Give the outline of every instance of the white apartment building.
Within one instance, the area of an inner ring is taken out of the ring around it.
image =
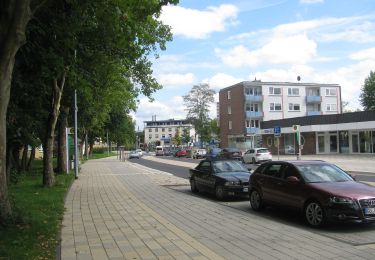
[[[181,137],[185,128],[189,135],[192,143],[196,141],[195,131],[192,125],[185,120],[167,119],[169,120],[155,120],[150,121],[144,121],[144,132],[145,142],[149,148],[156,145],[167,146],[167,147],[172,145],[172,138],[175,137],[177,132],[178,132]]]
[[[219,93],[219,117],[222,147],[231,146],[236,146],[240,148],[249,147],[249,142],[254,142],[254,136],[260,136],[260,123],[264,121],[275,120],[307,116],[335,114],[341,113],[341,87],[337,84],[294,83],[290,82],[263,82],[255,80],[256,81],[245,81],[223,89]]]

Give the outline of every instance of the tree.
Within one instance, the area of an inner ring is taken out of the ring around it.
[[[375,72],[371,71],[370,70],[370,75],[366,78],[363,86],[361,90],[362,92],[360,95],[360,101],[365,110],[375,110]]]
[[[207,130],[206,130],[209,120],[209,108],[210,104],[214,103],[214,97],[215,91],[210,89],[209,84],[203,83],[198,85],[194,85],[193,87],[187,95],[183,96],[185,107],[186,105],[187,118],[193,125],[200,138],[205,138],[207,134]]]
[[[31,0],[3,0],[0,4],[0,223],[4,222],[11,214],[11,209],[8,196],[6,170],[6,122],[7,110],[10,96],[11,82],[15,59],[16,54],[21,46],[25,43],[26,39],[25,33],[26,27],[32,16],[33,11],[31,10],[30,5]]]
[[[181,135],[182,141],[182,143],[187,144],[189,143],[191,139],[190,134],[190,129],[188,127],[184,127],[182,131],[182,137]]]

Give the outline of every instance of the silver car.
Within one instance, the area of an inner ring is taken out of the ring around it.
[[[268,148],[253,148],[251,149],[250,149],[243,154],[242,159],[244,163],[251,163],[255,164],[267,161],[272,161],[272,155]]]

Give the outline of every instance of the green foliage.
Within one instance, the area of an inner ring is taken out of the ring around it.
[[[5,226],[0,228],[0,258],[11,259],[55,259],[55,251],[57,243],[57,235],[60,229],[60,225],[64,210],[64,199],[67,191],[74,179],[74,174],[56,176],[56,183],[54,187],[47,189],[43,188],[41,184],[42,175],[40,171],[38,175],[25,175],[19,183],[9,186],[9,193],[13,206],[13,219]]]
[[[214,97],[215,91],[210,89],[210,86],[207,84],[202,84],[198,85],[194,85],[193,87],[187,95],[183,96],[185,106],[187,111],[188,111],[187,118],[194,126],[196,131],[199,135],[202,140],[211,139],[207,136],[209,135],[209,130],[207,129],[209,122],[209,107],[214,101]]]
[[[189,130],[191,129],[184,127],[186,128],[183,128],[182,134],[181,139],[182,137],[182,142],[185,144],[189,143],[191,138],[190,137]]]
[[[375,72],[371,71],[368,77],[366,78],[363,86],[361,90],[362,91],[360,95],[360,101],[365,110],[375,110]]]

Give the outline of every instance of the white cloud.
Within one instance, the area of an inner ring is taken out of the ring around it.
[[[189,84],[190,85],[196,81],[194,74],[190,73],[182,74],[176,74],[170,73],[172,74],[162,74],[158,76],[158,82],[164,86],[176,86],[185,85]]]
[[[234,5],[224,4],[217,7],[214,6],[208,7],[206,11],[202,11],[193,9],[185,8],[178,6],[169,5],[164,7],[160,18],[164,23],[171,26],[174,35],[181,35],[188,38],[200,39],[208,37],[213,32],[225,31],[227,27],[235,24],[238,10]]]
[[[186,113],[184,105],[182,96],[174,96],[165,103],[157,100],[150,102],[148,98],[142,98],[140,99],[136,115],[132,115],[136,121],[137,128],[143,129],[144,124],[143,121],[148,121],[152,120],[152,116],[156,114],[157,120],[164,120],[173,118],[176,119],[183,119],[186,117]]]
[[[256,66],[262,64],[305,64],[311,60],[316,54],[317,44],[312,40],[308,39],[306,35],[297,35],[293,36],[275,36],[272,40],[262,47],[253,51],[251,51],[243,45],[236,46],[228,51],[224,51],[220,49],[215,49],[216,55],[220,57],[223,63],[229,66],[238,67],[246,65],[251,66]]]
[[[349,57],[354,60],[365,60],[370,59],[375,60],[375,48],[368,48],[370,49],[365,49],[351,54]]]
[[[240,82],[244,80],[241,78],[237,78],[227,74],[223,73],[218,73],[208,79],[204,79],[203,82],[208,83],[212,89],[213,89],[217,92],[222,88],[224,88]]]
[[[325,1],[323,0],[300,0],[300,3],[303,4],[311,4],[322,3]]]

